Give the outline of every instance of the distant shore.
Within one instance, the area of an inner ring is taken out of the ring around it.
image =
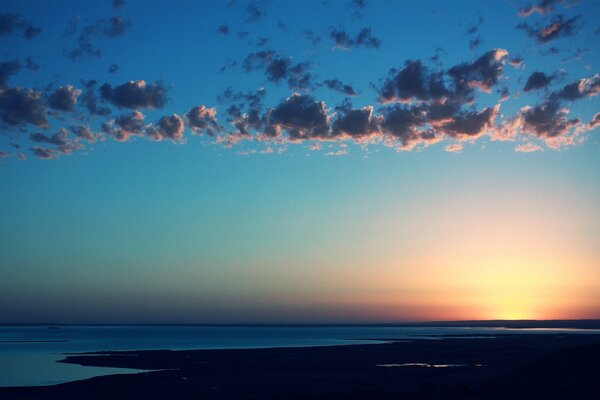
[[[600,390],[600,334],[554,334],[536,335],[515,333],[510,335],[460,337],[442,337],[438,340],[419,339],[378,344],[321,347],[179,351],[161,350],[88,353],[68,356],[63,362],[84,365],[142,369],[151,371],[137,374],[103,376],[75,382],[43,387],[0,388],[0,399],[14,400],[27,399],[95,400],[100,399],[363,399],[532,399],[596,399]]]
[[[600,329],[600,319],[580,319],[576,320],[474,320],[452,321],[441,321],[381,323],[279,323],[133,323],[129,324],[123,323],[59,323],[53,322],[39,323],[20,323],[8,322],[0,323],[0,327],[29,326],[47,326],[51,328],[59,328],[63,326],[200,326],[223,327],[465,327],[481,328],[483,327],[494,328],[531,329],[539,328],[544,329]]]

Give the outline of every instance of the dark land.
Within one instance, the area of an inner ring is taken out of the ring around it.
[[[368,400],[387,399],[600,399],[600,334],[562,334],[518,334],[491,336],[446,336],[436,340],[421,339],[380,344],[321,347],[221,350],[105,352],[70,355],[62,362],[93,366],[121,367],[154,370],[136,374],[114,375],[43,387],[0,388],[0,399],[56,400],[137,399],[364,399]],[[428,365],[398,366],[406,363],[423,363]]]

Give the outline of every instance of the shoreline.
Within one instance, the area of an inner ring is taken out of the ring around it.
[[[594,398],[600,391],[600,367],[596,361],[600,358],[600,335],[563,333],[542,335],[520,334],[501,335],[488,339],[446,337],[442,340],[419,339],[379,343],[324,346],[245,349],[105,351],[70,355],[60,362],[88,366],[141,369],[148,372],[104,376],[50,386],[26,387],[0,387],[0,399],[83,399],[196,399],[200,398],[221,399],[365,399],[430,398],[449,399],[470,398],[477,399]]]

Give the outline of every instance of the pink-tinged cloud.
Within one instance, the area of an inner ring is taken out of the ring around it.
[[[218,111],[214,108],[209,108],[203,105],[192,107],[185,115],[185,120],[187,125],[192,131],[192,133],[199,134],[206,134],[210,136],[214,136],[221,130],[216,117]]]
[[[600,112],[595,114],[589,124],[590,129],[594,129],[598,126],[600,126]]]
[[[514,148],[515,152],[527,153],[539,151],[541,150],[541,146],[534,144],[529,143],[525,144],[522,144],[518,145]]]
[[[463,149],[463,145],[460,143],[453,143],[445,146],[444,150],[447,152],[456,153],[460,153]]]
[[[531,5],[521,8],[518,12],[518,16],[523,17],[528,17],[534,13],[538,13],[542,16],[552,12],[555,4],[561,2],[558,0],[542,0],[537,4]]]
[[[182,118],[176,114],[161,117],[157,123],[153,126],[148,128],[148,134],[152,139],[158,141],[167,140],[180,143],[184,141],[184,123]]]

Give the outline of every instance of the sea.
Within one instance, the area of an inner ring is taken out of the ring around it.
[[[485,340],[496,335],[515,334],[545,334],[552,333],[599,334],[600,330],[554,329],[532,329],[445,327],[342,326],[128,326],[0,326],[0,386],[29,386],[50,385],[105,375],[143,372],[133,369],[82,366],[57,362],[70,354],[99,351],[147,350],[163,349],[178,350],[201,349],[225,349],[324,346],[359,344],[374,344],[394,340],[428,339],[441,340],[442,335],[475,336]]]

